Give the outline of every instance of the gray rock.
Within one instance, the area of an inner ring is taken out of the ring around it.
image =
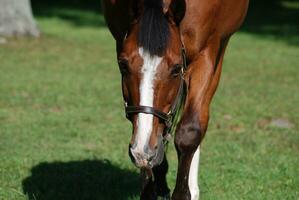
[[[289,121],[289,120],[281,118],[276,118],[278,119],[272,119],[270,123],[270,125],[275,127],[287,129],[290,129],[294,127],[294,124]]]

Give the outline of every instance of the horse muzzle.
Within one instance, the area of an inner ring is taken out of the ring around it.
[[[152,168],[162,163],[164,156],[164,147],[163,143],[159,143],[156,149],[152,150],[149,148],[148,148],[145,150],[129,145],[129,155],[133,163],[139,168]]]

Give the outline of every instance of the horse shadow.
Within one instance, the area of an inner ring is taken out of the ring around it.
[[[108,161],[98,160],[85,160],[83,161],[60,162],[46,163],[41,163],[31,169],[31,175],[23,180],[22,183],[24,194],[26,194],[29,200],[107,200],[120,200],[135,199],[134,197],[139,196],[139,175],[135,172],[117,167]]]

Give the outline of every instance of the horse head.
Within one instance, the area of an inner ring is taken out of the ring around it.
[[[139,167],[144,167],[151,168],[161,163],[164,155],[164,150],[163,139],[172,127],[173,118],[177,111],[183,95],[183,77],[186,64],[183,44],[182,44],[178,25],[184,14],[184,1],[176,1],[166,4],[159,0],[145,0],[143,1],[136,1],[132,8],[132,12],[133,20],[118,53],[118,61],[120,70],[122,77],[122,89],[125,102],[127,118],[131,121],[133,126],[132,137],[129,146],[129,154],[133,162]]]

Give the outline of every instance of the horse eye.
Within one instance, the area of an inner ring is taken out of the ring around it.
[[[171,75],[174,77],[177,77],[179,74],[181,70],[181,67],[183,67],[179,64],[175,64],[172,69],[171,71]]]
[[[128,63],[128,61],[124,59],[122,59],[118,60],[118,62],[120,71],[123,76],[127,74],[128,74],[129,70]]]

